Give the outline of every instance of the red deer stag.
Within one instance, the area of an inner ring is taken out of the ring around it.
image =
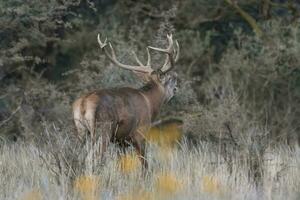
[[[145,141],[144,135],[149,129],[153,120],[159,112],[161,106],[172,98],[177,89],[177,73],[171,72],[179,56],[179,46],[177,41],[173,42],[172,35],[167,35],[168,47],[165,49],[147,46],[147,53],[148,58],[146,66],[139,60],[135,53],[133,54],[138,65],[136,66],[124,64],[118,61],[114,50],[110,42],[107,42],[107,38],[102,42],[98,33],[98,42],[103,52],[110,61],[121,68],[132,71],[138,75],[138,77],[142,77],[146,83],[144,86],[138,89],[126,87],[107,89],[102,89],[91,92],[78,98],[73,104],[73,112],[75,124],[77,129],[79,138],[82,138],[86,132],[89,132],[92,139],[95,143],[95,131],[98,123],[107,122],[111,123],[112,131],[106,135],[102,135],[102,153],[104,152],[109,141],[113,141],[123,144],[132,144],[135,148],[144,165],[146,166],[146,161],[144,157],[145,151],[144,145]],[[156,70],[151,66],[151,57],[149,49],[160,52],[166,55],[165,61],[162,67]]]

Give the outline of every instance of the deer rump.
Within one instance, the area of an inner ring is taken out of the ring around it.
[[[88,131],[95,140],[97,133],[103,133],[108,134],[109,139],[114,142],[123,143],[132,141],[136,137],[144,138],[144,134],[149,130],[151,123],[151,118],[152,114],[148,99],[138,90],[131,88],[118,88],[114,89],[108,89],[98,90],[87,94],[74,102],[73,106],[75,123],[78,128],[78,133],[80,138],[84,137],[84,134]],[[103,124],[110,124],[110,130],[104,130],[98,131],[99,128],[104,128]]]

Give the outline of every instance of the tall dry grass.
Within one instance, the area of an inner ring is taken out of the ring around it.
[[[96,147],[91,147],[89,143],[79,148],[73,146],[74,150],[82,152],[73,152],[81,162],[71,162],[66,151],[62,147],[56,146],[54,150],[34,144],[20,142],[12,144],[6,144],[1,147],[0,162],[0,199],[125,199],[299,199],[300,178],[300,149],[297,147],[291,150],[286,147],[271,147],[266,150],[260,164],[263,170],[262,184],[256,184],[251,177],[248,155],[231,156],[231,163],[226,162],[219,147],[209,142],[202,142],[199,146],[191,148],[187,142],[183,141],[177,145],[166,148],[161,144],[161,139],[157,144],[152,141],[147,148],[147,158],[149,162],[149,169],[143,172],[140,163],[136,161],[136,156],[130,147],[125,155],[116,145],[111,144],[103,162],[95,156]],[[60,135],[69,130],[59,129],[53,129],[51,135]],[[67,146],[69,139],[64,136],[59,144]],[[55,152],[59,150],[60,153],[55,156]],[[170,132],[162,134],[173,134]]]

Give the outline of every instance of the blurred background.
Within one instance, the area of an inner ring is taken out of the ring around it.
[[[267,147],[278,143],[292,145],[299,143],[300,119],[300,29],[299,23],[300,5],[296,0],[178,0],[170,1],[148,0],[33,0],[1,0],[0,8],[0,136],[3,140],[32,139],[43,130],[45,124],[53,123],[73,127],[71,105],[75,98],[92,89],[123,86],[140,87],[142,83],[134,75],[111,64],[100,51],[96,38],[98,32],[112,42],[120,60],[127,63],[133,63],[131,51],[136,51],[140,57],[145,58],[147,45],[162,47],[166,45],[166,34],[172,32],[181,45],[181,55],[176,70],[179,74],[180,80],[179,93],[160,113],[158,120],[180,123],[181,132],[191,143],[196,144],[202,140],[228,144],[235,148],[254,148],[263,151]],[[160,55],[154,55],[155,66],[159,66],[164,61]]]

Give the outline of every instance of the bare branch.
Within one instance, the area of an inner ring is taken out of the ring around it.
[[[10,121],[18,112],[21,108],[21,105],[19,105],[11,114],[8,118],[4,120],[0,123],[0,127],[4,126],[4,125]]]

